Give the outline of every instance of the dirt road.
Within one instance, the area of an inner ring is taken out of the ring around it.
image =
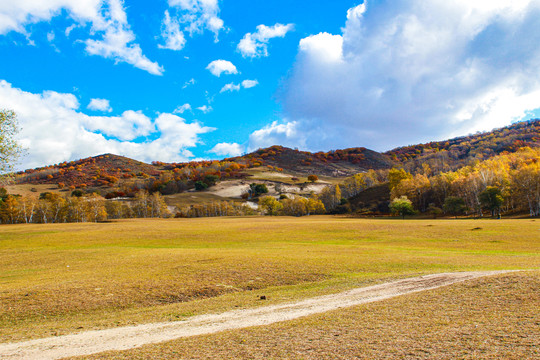
[[[214,333],[222,331],[271,324],[338,309],[386,299],[407,294],[436,288],[476,278],[504,273],[509,271],[488,271],[486,272],[465,272],[436,274],[400,280],[378,285],[355,289],[340,293],[312,298],[297,302],[228,312],[217,314],[196,316],[184,321],[156,323],[94,331],[83,332],[76,334],[47,338],[15,343],[0,344],[0,359],[59,359],[65,357],[94,354],[105,351],[130,349],[149,344],[173,340],[179,338]]]

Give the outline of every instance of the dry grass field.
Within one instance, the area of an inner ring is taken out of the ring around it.
[[[480,279],[439,289],[398,297],[380,302],[333,311],[296,320],[265,326],[181,339],[120,352],[109,352],[71,359],[212,359],[415,359],[494,359],[519,360],[540,358],[540,291],[540,273],[512,274]]]
[[[540,268],[540,222],[533,220],[371,220],[322,216],[298,218],[277,217],[146,220],[129,220],[97,224],[8,225],[0,227],[0,343],[132,324],[185,319],[194,315],[289,301],[420,274],[468,270],[535,269]],[[432,338],[451,339],[442,337],[448,324],[456,325],[453,316],[468,303],[472,308],[463,321],[469,322],[480,316],[488,325],[481,331],[488,331],[501,318],[509,324],[500,323],[501,329],[522,324],[526,338],[532,329],[539,329],[538,312],[530,307],[538,304],[539,271],[488,279],[308,318],[263,329],[245,330],[179,341],[164,345],[146,347],[130,355],[148,358],[146,351],[168,351],[172,359],[178,357],[177,347],[188,353],[204,342],[206,351],[216,350],[216,358],[226,358],[227,349],[239,356],[257,357],[255,343],[268,336],[266,358],[317,358],[320,345],[330,341],[356,341],[358,347],[344,349],[342,354],[333,351],[330,342],[324,351],[346,359],[362,351],[375,357],[387,338],[389,349],[396,340],[406,342],[413,354],[431,337],[416,339],[414,334],[422,335],[422,324],[432,324]],[[296,340],[288,347],[278,347],[291,326],[295,326]],[[412,332],[399,332],[393,322],[407,324]],[[501,316],[506,302],[515,316]],[[342,328],[341,335],[325,338]],[[258,300],[260,295],[267,295],[267,301]],[[512,332],[509,337],[519,336],[519,332]],[[486,315],[482,310],[495,308]],[[526,318],[531,313],[536,322]],[[389,326],[393,331],[382,331]]]
[[[26,197],[38,198],[41,193],[45,192],[49,192],[63,194],[72,192],[67,189],[59,189],[58,186],[49,184],[13,184],[5,186],[8,194],[15,194],[20,195]]]

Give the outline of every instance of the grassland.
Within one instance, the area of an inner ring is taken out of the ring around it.
[[[207,192],[185,192],[176,194],[164,196],[167,205],[176,207],[181,208],[192,205],[210,204],[214,202],[218,203],[224,201],[229,201],[240,202],[240,200],[236,198],[223,197]]]
[[[416,221],[355,219],[334,217],[278,218],[249,218],[130,220],[99,224],[8,225],[0,227],[0,342],[71,333],[85,330],[157,321],[179,320],[193,315],[262,305],[258,295],[266,295],[268,304],[328,293],[391,279],[445,271],[514,269],[538,269],[540,264],[539,222],[532,220],[420,220]]]
[[[267,169],[263,167],[258,167],[245,170],[245,173],[249,175],[246,181],[248,182],[253,181],[271,181],[283,184],[292,185],[299,185],[304,184],[309,182],[307,175],[298,173],[286,172],[275,172]],[[344,177],[333,177],[321,175],[319,178],[322,182],[330,184],[339,184],[343,181]],[[317,174],[316,170],[312,174]]]
[[[67,192],[67,189],[59,189],[58,186],[49,184],[14,184],[5,186],[6,190],[7,190],[8,194],[13,194],[20,195],[26,197],[38,198],[41,193],[46,192],[50,192],[63,194]]]
[[[540,303],[540,276],[538,272],[505,275],[481,279],[434,290],[398,297],[389,300],[334,311],[287,322],[266,326],[182,339],[126,351],[101,353],[97,355],[80,357],[76,359],[198,359],[433,359],[498,359],[512,360],[535,359],[540,358],[540,317],[538,310]]]

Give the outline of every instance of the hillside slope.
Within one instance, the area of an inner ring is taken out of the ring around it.
[[[276,145],[241,156],[225,159],[221,161],[204,161],[174,164],[155,162],[151,165],[122,156],[107,154],[19,172],[15,177],[16,184],[47,185],[57,186],[61,188],[100,188],[104,191],[124,183],[140,182],[159,180],[161,175],[172,174],[164,177],[184,182],[180,188],[188,189],[193,187],[194,181],[203,180],[208,175],[218,176],[219,180],[248,178],[249,174],[244,171],[251,168],[269,169],[273,171],[283,172],[289,176],[302,178],[312,174],[336,180],[372,169],[376,170],[402,166],[411,173],[422,172],[424,166],[428,165],[432,173],[453,170],[479,160],[484,160],[504,152],[513,152],[523,146],[540,147],[540,119],[535,119],[488,132],[446,140],[402,147],[381,153],[361,147],[313,153]]]
[[[540,118],[527,121],[519,122],[509,126],[489,131],[442,141],[414,145],[397,148],[384,153],[394,161],[398,162],[410,172],[422,169],[423,164],[428,164],[432,170],[436,172],[453,170],[469,164],[473,160],[484,160],[505,152],[514,152],[523,147],[540,147]]]
[[[102,155],[35,169],[30,169],[17,174],[15,181],[19,184],[60,184],[61,187],[81,187],[112,186],[121,179],[128,179],[140,176],[154,176],[159,175],[159,170],[154,166],[122,156],[111,154],[104,154]]]
[[[282,169],[283,171],[300,174],[315,174],[320,176],[341,177],[348,176],[371,169],[385,169],[390,168],[396,164],[386,155],[364,148],[352,148],[327,152],[321,152],[313,153],[276,145],[268,148],[258,150],[252,153],[239,157],[228,159],[240,163],[257,164],[271,166]]]

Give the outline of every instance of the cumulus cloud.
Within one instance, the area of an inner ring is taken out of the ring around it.
[[[182,114],[187,111],[191,111],[192,109],[191,105],[188,103],[186,103],[176,108],[173,112],[174,114],[178,113]]]
[[[242,86],[247,89],[252,88],[258,85],[259,84],[257,80],[245,80],[242,82]]]
[[[236,143],[218,143],[208,152],[221,156],[241,156],[244,151],[243,147],[240,144]]]
[[[165,11],[165,16],[163,20],[162,27],[162,32],[161,36],[165,41],[165,45],[158,45],[159,48],[165,49],[176,50],[180,50],[184,48],[186,41],[185,37],[183,33],[180,29],[180,25],[177,19],[171,19],[168,11]]]
[[[262,24],[257,26],[256,32],[252,33],[246,33],[237,46],[237,50],[241,53],[243,57],[264,57],[268,56],[268,43],[270,39],[278,37],[283,38],[289,31],[293,30],[294,26],[293,24],[284,25],[278,23],[273,26],[267,26]]]
[[[239,73],[235,65],[229,61],[223,60],[216,60],[214,61],[213,61],[208,65],[206,69],[210,71],[214,76],[220,77],[222,73],[229,74],[235,74]]]
[[[125,62],[155,75],[162,75],[164,70],[158,63],[150,61],[142,52],[139,44],[135,43],[135,35],[130,29],[125,11],[121,0],[108,0],[107,16],[98,18],[92,25],[92,30],[104,33],[102,39],[90,39],[86,40],[86,49],[87,53],[113,59],[117,62]]]
[[[124,62],[155,75],[163,74],[163,69],[158,63],[150,61],[142,52],[140,45],[134,42],[136,38],[129,25],[122,0],[62,0],[48,1],[30,0],[28,1],[6,1],[0,2],[0,36],[13,31],[29,36],[27,27],[31,24],[43,21],[49,21],[54,17],[67,13],[70,19],[82,26],[90,25],[89,35],[94,37],[85,40],[87,54],[96,55],[112,59],[118,62]],[[72,27],[66,28],[66,37],[70,34]]]
[[[181,50],[184,46],[186,41],[184,33],[188,33],[190,37],[208,30],[214,33],[216,43],[218,40],[219,32],[224,29],[224,22],[219,16],[220,10],[218,0],[168,0],[170,9],[165,11],[164,17],[162,23],[163,30],[162,35],[166,42],[166,45],[159,47],[175,50]],[[172,17],[169,13],[173,13]]]
[[[259,148],[263,148],[278,144],[289,147],[294,148],[298,147],[302,148],[306,148],[306,134],[303,133],[304,129],[301,129],[298,122],[294,121],[286,121],[280,124],[277,120],[263,128],[252,133],[249,138],[249,151],[253,151]]]
[[[150,118],[145,115],[140,111],[135,111],[129,110],[124,112],[121,116],[116,116],[110,117],[100,116],[84,117],[81,122],[86,129],[93,132],[96,132],[125,141],[133,140],[142,136],[147,136],[155,132],[155,127]]]
[[[172,114],[163,113],[152,120],[141,112],[128,110],[119,116],[89,116],[79,110],[79,103],[75,95],[48,91],[38,94],[30,93],[14,87],[8,82],[0,80],[0,108],[9,108],[16,112],[22,130],[18,137],[22,145],[28,149],[28,156],[22,159],[21,169],[36,167],[110,152],[135,158],[142,161],[160,160],[165,161],[187,161],[191,155],[189,149],[200,143],[200,135],[215,130],[196,122],[187,123],[185,119]]]
[[[274,141],[293,142],[312,150],[351,146],[365,146],[380,150],[411,143],[455,136],[506,125],[525,116],[528,111],[540,108],[540,32],[540,0],[488,1],[399,0],[391,2],[367,2],[349,10],[342,34],[321,33],[301,40],[296,63],[286,84],[283,98],[284,114],[290,121],[271,125],[252,134],[250,143],[252,148],[267,143],[266,134]],[[286,128],[296,129],[287,133]]]
[[[109,100],[103,99],[99,99],[95,98],[97,99],[92,99],[87,107],[88,109],[96,111],[108,112],[112,112],[112,108],[110,104]]]

